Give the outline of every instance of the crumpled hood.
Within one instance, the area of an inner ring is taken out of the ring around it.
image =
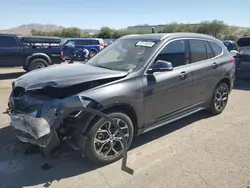
[[[126,76],[128,72],[116,71],[84,64],[76,64],[70,64],[44,68],[30,72],[20,77],[14,81],[14,85],[25,88],[27,90],[39,89],[46,86],[59,87],[65,87],[77,84],[91,81],[104,79],[111,78],[117,78]]]

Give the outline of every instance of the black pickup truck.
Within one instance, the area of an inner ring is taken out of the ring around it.
[[[26,71],[30,71],[41,68],[46,67],[50,65],[56,64],[60,64],[63,60],[63,52],[61,46],[60,47],[61,38],[55,37],[37,37],[33,36],[29,37],[25,37],[9,34],[0,34],[0,67],[15,67],[22,66]]]

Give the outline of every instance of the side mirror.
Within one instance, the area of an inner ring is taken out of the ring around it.
[[[230,53],[234,58],[236,56],[240,53],[236,50],[231,50]]]
[[[171,62],[166,61],[162,60],[157,60],[153,65],[153,66],[148,69],[147,73],[151,74],[155,72],[160,72],[171,71],[173,70],[173,66]]]

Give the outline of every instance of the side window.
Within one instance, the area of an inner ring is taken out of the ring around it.
[[[156,58],[156,60],[162,60],[167,61],[172,63],[173,67],[177,67],[183,65],[185,65],[185,41],[183,40],[177,40],[179,41],[174,41],[165,46],[164,48]]]
[[[68,41],[63,45],[68,46],[75,46],[75,41],[70,41],[72,40]]]
[[[190,63],[194,63],[200,61],[206,60],[208,58],[207,56],[206,45],[205,41],[201,40],[197,40],[193,39],[191,40],[189,40],[190,54]]]
[[[215,57],[216,56],[217,56],[221,54],[222,52],[222,48],[217,44],[213,42],[209,41],[209,43],[211,47]]]
[[[206,40],[205,44],[206,42],[206,47],[208,58],[213,58],[213,56],[214,58],[213,53],[210,46]]]
[[[12,36],[0,36],[0,47],[16,47],[17,46],[17,42],[15,38]]]
[[[76,46],[87,45],[87,42],[84,40],[76,40],[75,44]]]

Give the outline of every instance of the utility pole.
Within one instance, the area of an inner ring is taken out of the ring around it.
[[[152,33],[155,33],[155,29],[156,28],[152,27]]]

